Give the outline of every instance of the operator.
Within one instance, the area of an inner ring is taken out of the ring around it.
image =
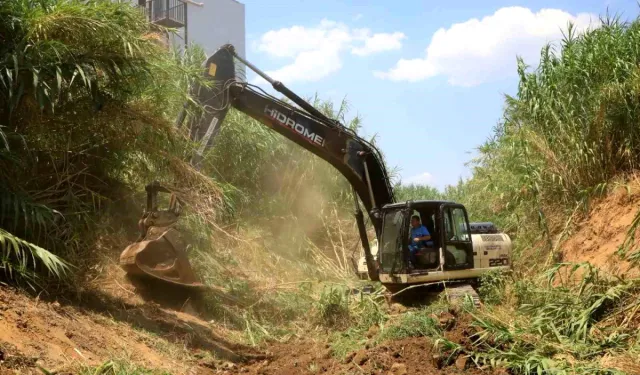
[[[433,246],[433,242],[431,241],[431,237],[429,232],[425,226],[421,225],[419,216],[415,215],[411,219],[411,240],[409,246],[410,254],[410,258],[412,265],[416,265],[416,252],[421,248]]]

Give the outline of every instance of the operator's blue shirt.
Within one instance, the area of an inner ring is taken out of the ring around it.
[[[412,240],[417,237],[430,236],[430,233],[424,225],[420,225],[419,227],[415,228],[411,227],[411,235],[410,242],[409,246],[411,250],[416,250],[421,247],[433,246],[433,242],[429,240],[430,241],[421,241],[416,243]]]

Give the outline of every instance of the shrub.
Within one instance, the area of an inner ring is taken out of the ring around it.
[[[70,260],[82,269],[89,260],[97,226],[109,214],[131,215],[127,210],[134,194],[153,178],[182,187],[198,178],[181,159],[189,143],[173,131],[171,120],[186,97],[186,84],[200,76],[200,68],[189,65],[198,48],[181,57],[160,45],[162,30],[148,23],[140,11],[128,3],[105,0],[17,0],[0,2],[0,169],[0,225],[4,238],[22,239],[20,250],[56,275],[61,276],[60,259],[43,249]],[[2,247],[5,272],[9,261],[14,272],[25,269],[16,265],[15,248]],[[220,195],[216,187],[203,183],[196,191],[204,188],[213,199]]]
[[[481,298],[484,303],[493,304],[499,304],[504,300],[506,293],[506,287],[508,280],[506,273],[498,271],[495,271],[484,274],[480,279],[480,286],[478,291]]]
[[[330,286],[324,288],[316,305],[317,317],[320,323],[327,327],[334,328],[346,328],[351,322],[351,317],[349,305],[349,290],[344,287],[338,287]]]
[[[416,311],[411,311],[402,315],[402,317],[391,325],[387,326],[381,335],[378,340],[400,339],[410,337],[436,337],[436,334],[441,332],[436,322],[432,316],[434,309],[432,308],[426,308]]]

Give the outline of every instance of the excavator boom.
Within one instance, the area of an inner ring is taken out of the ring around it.
[[[176,122],[178,129],[187,121],[191,139],[198,145],[191,159],[192,166],[200,169],[204,154],[214,143],[229,109],[233,107],[243,112],[326,161],[338,170],[347,179],[369,215],[378,236],[382,229],[380,210],[383,206],[394,201],[393,191],[380,153],[373,145],[334,119],[330,119],[279,82],[273,80],[267,75],[237,55],[232,45],[225,45],[208,58],[203,68],[207,85],[197,85],[192,88],[192,94],[204,110],[194,115],[186,115],[189,107],[186,103]],[[187,285],[195,282],[194,274],[185,266],[186,259],[182,245],[177,245],[172,241],[175,229],[162,231],[151,239],[148,234],[126,249],[121,256],[121,265],[130,273],[139,273]],[[291,105],[268,94],[258,87],[237,79],[235,69],[236,59],[248,66],[297,106]],[[367,262],[368,272],[371,279],[376,280],[378,276],[373,257],[370,250],[362,212],[356,197],[356,219]],[[159,215],[150,208],[143,218]],[[164,274],[164,268],[172,271],[171,278]],[[184,275],[175,275],[178,270],[184,270]],[[167,264],[171,259],[176,259],[175,263]],[[154,232],[144,228],[146,234]],[[159,257],[153,257],[157,253],[164,253]]]
[[[352,130],[323,114],[290,90],[280,82],[273,80],[264,73],[237,55],[232,45],[225,45],[207,60],[204,68],[205,76],[214,83],[212,87],[195,87],[194,95],[205,109],[203,114],[190,119],[190,133],[193,140],[201,144],[194,158],[196,166],[200,162],[203,152],[212,146],[229,108],[233,107],[245,113],[331,164],[344,175],[353,187],[368,213],[371,214],[386,204],[394,202],[393,191],[380,153],[371,143],[360,137]],[[278,91],[300,107],[295,107],[269,95],[257,86],[236,79],[234,58],[243,62],[267,81]],[[378,232],[380,224],[376,217],[371,218]]]

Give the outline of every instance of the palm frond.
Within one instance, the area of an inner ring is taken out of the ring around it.
[[[22,239],[0,228],[0,249],[2,256],[0,267],[4,272],[6,277],[13,280],[18,279],[24,279],[30,284],[37,281],[40,271],[59,279],[64,278],[70,270],[70,265],[60,258],[43,248]]]

